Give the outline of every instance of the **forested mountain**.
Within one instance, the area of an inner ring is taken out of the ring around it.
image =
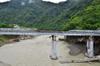
[[[52,3],[48,2],[44,2],[41,0],[10,0],[12,1],[8,3],[0,4],[0,25],[1,23],[6,24],[17,24],[21,26],[36,28],[41,29],[59,30],[62,30],[64,27],[64,30],[67,29],[66,24],[70,18],[78,12],[82,10],[85,7],[92,1],[90,0],[68,0],[68,1],[57,4]],[[74,17],[69,21],[72,22],[72,21],[74,22],[76,21],[73,21],[74,18]]]
[[[86,29],[91,30],[95,30],[100,29],[100,0],[93,0],[89,5],[82,10],[78,12],[76,13],[78,14],[73,15],[68,21],[65,25],[64,28],[64,30],[79,29],[86,30]]]

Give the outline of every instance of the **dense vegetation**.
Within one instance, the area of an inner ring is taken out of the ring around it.
[[[66,23],[68,22],[68,19],[79,11],[83,9],[88,3],[90,3],[91,0],[69,0],[66,2],[58,4],[54,4],[49,2],[44,2],[41,0],[33,0],[33,2],[30,2],[30,0],[12,0],[11,2],[3,4],[0,5],[0,24],[17,24],[21,26],[28,27],[36,28],[41,29],[59,30],[62,30],[64,26],[65,28],[63,29],[67,29],[69,27],[67,26],[66,28],[65,23],[67,25]],[[73,22],[75,22],[74,19]]]
[[[0,26],[0,28],[13,28],[14,26],[14,24],[7,24],[1,23]]]
[[[72,19],[68,19],[70,20],[65,24],[64,29],[65,30],[77,29],[81,29],[85,30],[86,29],[93,30],[100,29],[100,0],[93,0],[90,4],[81,11],[77,12],[78,13],[74,15],[70,18]]]
[[[58,4],[48,3],[50,2],[44,2],[41,0],[33,0],[33,2],[29,2],[29,0],[13,0],[10,2],[5,4],[1,4],[0,7],[0,27],[13,27],[13,24],[17,24],[21,26],[28,27],[36,28],[41,29],[59,30],[63,30],[80,29],[89,29],[91,30],[100,29],[100,0],[68,0],[67,2]]]

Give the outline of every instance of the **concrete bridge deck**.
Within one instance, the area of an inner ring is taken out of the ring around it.
[[[29,29],[24,29],[10,28],[0,28],[0,35],[56,35],[69,36],[100,36],[100,30],[77,30],[63,31],[41,31]]]

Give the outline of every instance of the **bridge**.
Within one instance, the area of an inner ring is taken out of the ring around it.
[[[38,30],[26,29],[12,28],[0,28],[0,35],[55,35],[68,36],[100,36],[100,30],[77,30],[63,31],[43,31],[39,30],[41,31]]]
[[[89,57],[94,57],[94,38],[92,37],[96,36],[100,36],[100,30],[77,30],[63,31],[47,31],[35,30],[29,29],[15,28],[0,28],[0,35],[28,35],[32,36],[37,35],[52,35],[52,56],[49,56],[53,59],[57,59],[57,54],[55,53],[56,51],[56,45],[55,40],[56,42],[56,37],[54,37],[58,35],[65,36],[87,36],[88,38],[86,43],[87,49],[87,53],[85,54]]]

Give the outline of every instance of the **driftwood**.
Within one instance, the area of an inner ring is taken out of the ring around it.
[[[60,61],[61,64],[68,63],[83,63],[96,62],[100,62],[100,57],[95,57],[93,58],[89,58],[76,60],[72,60]]]

